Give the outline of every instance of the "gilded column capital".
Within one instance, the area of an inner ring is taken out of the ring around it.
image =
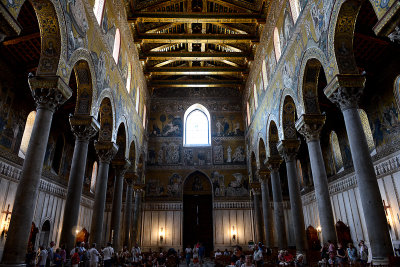
[[[267,158],[266,164],[268,168],[271,172],[278,172],[281,164],[283,160],[282,159],[280,156],[276,155],[277,156],[271,156]]]
[[[95,141],[95,144],[94,144],[96,152],[101,162],[109,164],[116,154],[118,150],[118,146],[115,142],[107,141]]]
[[[28,78],[28,82],[36,105],[36,109],[46,109],[54,112],[55,110],[72,96],[72,89],[58,76],[32,76]]]
[[[259,182],[253,182],[249,184],[251,185],[250,186],[252,190],[253,194],[257,195],[261,194],[261,183]]]
[[[270,170],[268,169],[260,169],[259,172],[259,176],[261,180],[267,180],[269,178],[270,174]]]
[[[127,159],[113,159],[112,162],[112,166],[116,171],[117,175],[125,175],[125,174],[130,167],[131,166],[131,162]]]
[[[366,79],[365,77],[357,74],[351,74],[341,75],[337,74],[327,86],[324,90],[325,95],[327,96],[330,101],[334,103],[343,111],[350,109],[358,108],[358,102],[362,94]]]
[[[289,139],[285,140],[281,140],[277,145],[278,150],[280,154],[285,160],[285,162],[293,161],[295,160],[301,143],[300,140],[294,139]]]
[[[303,135],[306,139],[307,142],[315,141],[320,139],[320,133],[322,129],[326,119],[326,116],[321,114],[303,114],[296,122],[296,127],[297,131]]]
[[[98,131],[100,127],[99,123],[93,116],[87,115],[70,115],[69,120],[71,127],[71,129],[77,140],[82,141],[86,141],[88,142]]]
[[[140,192],[144,191],[145,187],[145,184],[143,183],[138,182],[133,184],[133,189],[134,187],[135,192]]]

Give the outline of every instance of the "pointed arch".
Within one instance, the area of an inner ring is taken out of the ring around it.
[[[266,146],[264,141],[263,138],[260,137],[259,139],[258,146],[258,155],[260,166],[261,169],[265,169],[266,151]]]
[[[332,155],[335,167],[335,171],[336,173],[340,172],[343,168],[343,160],[340,148],[338,137],[335,131],[331,131],[329,139],[330,139],[330,145],[332,153]]]
[[[263,84],[264,90],[266,90],[268,85],[268,75],[266,63],[265,58],[262,62],[262,74]]]
[[[297,137],[295,125],[296,115],[296,107],[292,97],[288,95],[286,95],[284,99],[282,110],[281,121],[282,119],[282,130],[285,141],[287,139],[296,139]]]
[[[75,76],[77,87],[77,98],[75,108],[75,114],[86,115],[91,115],[93,96],[93,90],[92,77],[88,62],[84,60],[79,60],[74,65],[73,69]]]
[[[118,128],[116,142],[118,146],[118,150],[116,156],[114,157],[116,161],[117,160],[125,160],[126,157],[125,156],[127,151],[126,150],[126,144],[127,140],[126,135],[126,128],[124,122],[121,122]]]
[[[35,119],[36,115],[36,111],[31,111],[28,116],[26,122],[24,131],[20,146],[19,153],[18,151],[18,156],[24,159],[25,159],[25,155],[26,155],[29,143],[32,132]]]
[[[113,57],[116,64],[118,64],[119,57],[121,44],[121,37],[120,30],[117,28],[115,35],[113,49]]]
[[[113,136],[113,131],[114,127],[113,125],[114,121],[113,114],[113,109],[112,107],[110,98],[106,97],[104,97],[101,102],[100,107],[99,115],[100,119],[99,141],[111,141]]]
[[[95,0],[94,6],[93,7],[93,11],[97,21],[100,26],[102,21],[104,11],[105,3],[106,0]]]
[[[277,148],[277,144],[279,141],[278,129],[276,124],[274,120],[271,120],[269,124],[269,126],[267,130],[268,131],[267,140],[269,155],[270,156],[278,156],[279,154]]]
[[[129,152],[129,158],[128,158],[131,163],[131,169],[136,170],[136,148],[135,139],[130,143]]]
[[[91,177],[90,188],[90,192],[93,193],[95,192],[96,184],[97,180],[98,164],[96,160],[93,164],[92,169]]]
[[[291,11],[292,19],[293,19],[293,23],[295,24],[298,18],[300,13],[300,9],[299,0],[289,0],[290,7]]]
[[[277,27],[275,27],[274,30],[274,39],[273,39],[275,55],[276,59],[276,62],[278,62],[281,56],[281,44],[280,40],[279,31]]]

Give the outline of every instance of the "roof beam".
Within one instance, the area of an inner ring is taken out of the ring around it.
[[[259,42],[259,38],[257,36],[244,34],[191,34],[141,34],[135,37],[135,42],[140,43],[193,43],[214,43],[218,44],[223,43],[240,43]]]
[[[258,23],[263,24],[267,21],[265,15],[263,15],[252,13],[197,13],[175,12],[135,12],[132,16],[128,18],[128,22],[160,22],[167,23],[165,22],[176,23]]]
[[[157,33],[157,32],[171,28],[179,24],[177,23],[170,23],[168,24],[154,28],[146,31],[145,33]]]
[[[149,68],[145,70],[145,74],[151,74],[163,76],[164,75],[237,75],[241,73],[244,73],[248,71],[246,68],[222,67],[164,67],[162,68]]]
[[[189,87],[223,87],[238,87],[242,85],[243,81],[241,80],[232,79],[230,80],[156,80],[150,81],[149,86],[155,88],[169,88],[184,87],[182,88]]]
[[[249,61],[252,57],[250,53],[226,52],[148,52],[146,53],[141,53],[139,57],[141,61],[142,60],[169,60],[172,58],[176,60],[189,61],[205,61],[216,60],[237,59],[248,58]]]

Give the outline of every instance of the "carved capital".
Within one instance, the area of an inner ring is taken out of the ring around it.
[[[113,167],[116,171],[117,175],[121,176],[125,175],[125,174],[130,167],[131,166],[131,162],[129,160],[125,159],[116,159],[112,160],[112,165]]]
[[[99,123],[98,122],[93,116],[83,115],[71,115],[69,118],[71,129],[77,140],[82,141],[86,141],[88,142],[98,131],[100,127]]]
[[[140,192],[144,191],[145,187],[145,184],[143,183],[135,183],[134,182],[133,187],[136,192]]]
[[[285,162],[294,161],[296,158],[300,145],[300,140],[294,139],[290,139],[286,140],[281,140],[277,145],[278,150],[280,154],[285,160]]]
[[[28,81],[37,109],[47,109],[53,112],[61,105],[72,96],[72,91],[66,83],[58,76],[33,76],[28,78]]]
[[[279,156],[269,156],[271,157],[267,158],[267,164],[266,162],[268,169],[272,172],[279,172],[279,169],[282,162],[282,158]]]
[[[296,129],[305,137],[307,142],[319,140],[320,138],[320,133],[322,129],[326,119],[326,115],[316,114],[303,114],[296,123]]]
[[[126,181],[128,185],[133,186],[134,183],[140,181],[138,180],[139,178],[138,174],[134,171],[130,170],[128,170],[125,174],[124,176],[125,180]]]
[[[105,141],[96,141],[94,145],[98,156],[100,161],[104,163],[110,164],[111,160],[113,159],[116,154],[118,150],[118,146],[115,142]]]
[[[270,170],[268,169],[260,169],[259,172],[259,176],[261,180],[267,180],[269,178],[270,174]]]
[[[258,182],[253,182],[250,184],[253,194],[258,195],[261,193],[261,184]]]
[[[336,75],[324,90],[324,92],[330,101],[334,103],[343,111],[349,109],[358,108],[358,102],[362,94],[365,83],[366,78],[364,76],[352,74],[350,75]]]

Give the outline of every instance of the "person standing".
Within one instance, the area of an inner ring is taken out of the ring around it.
[[[111,267],[112,263],[113,256],[114,254],[114,250],[111,246],[111,244],[109,241],[107,244],[107,247],[102,250],[104,262],[104,267]]]
[[[56,251],[53,256],[53,261],[56,267],[61,267],[63,263],[63,260],[61,255],[60,254],[60,250],[61,252],[60,248],[57,248]]]
[[[141,250],[137,243],[135,243],[135,244],[131,251],[132,257],[132,261],[135,263],[139,263],[141,252]]]
[[[205,248],[202,243],[200,243],[199,250],[199,256],[200,264],[203,264],[204,263],[205,249]]]
[[[257,246],[253,256],[257,267],[261,267],[263,265],[263,261],[262,246]]]
[[[100,255],[96,248],[96,243],[93,243],[91,248],[88,251],[89,256],[90,260],[90,267],[97,267],[99,260],[99,255]]]
[[[47,253],[48,253],[47,257],[46,266],[48,266],[48,267],[53,265],[54,257],[54,249],[53,247],[55,246],[55,242],[53,241],[51,241],[49,247],[47,249]]]
[[[44,246],[40,246],[40,250],[39,254],[38,263],[39,267],[44,267],[46,266],[47,256],[48,258],[48,253],[46,249],[45,250]]]
[[[359,243],[359,255],[360,261],[362,265],[362,266],[366,266],[368,261],[369,251],[368,253],[368,248],[363,240],[362,239]]]
[[[185,249],[185,253],[186,263],[188,267],[190,264],[190,262],[192,250],[190,247],[190,245],[187,245],[187,248]]]
[[[80,262],[79,248],[77,248],[79,247],[75,248],[74,252],[71,258],[71,263],[72,267],[78,267],[78,266]]]
[[[347,251],[347,255],[349,259],[349,261],[353,264],[355,264],[358,258],[357,254],[357,250],[352,243],[349,243],[348,246]]]

